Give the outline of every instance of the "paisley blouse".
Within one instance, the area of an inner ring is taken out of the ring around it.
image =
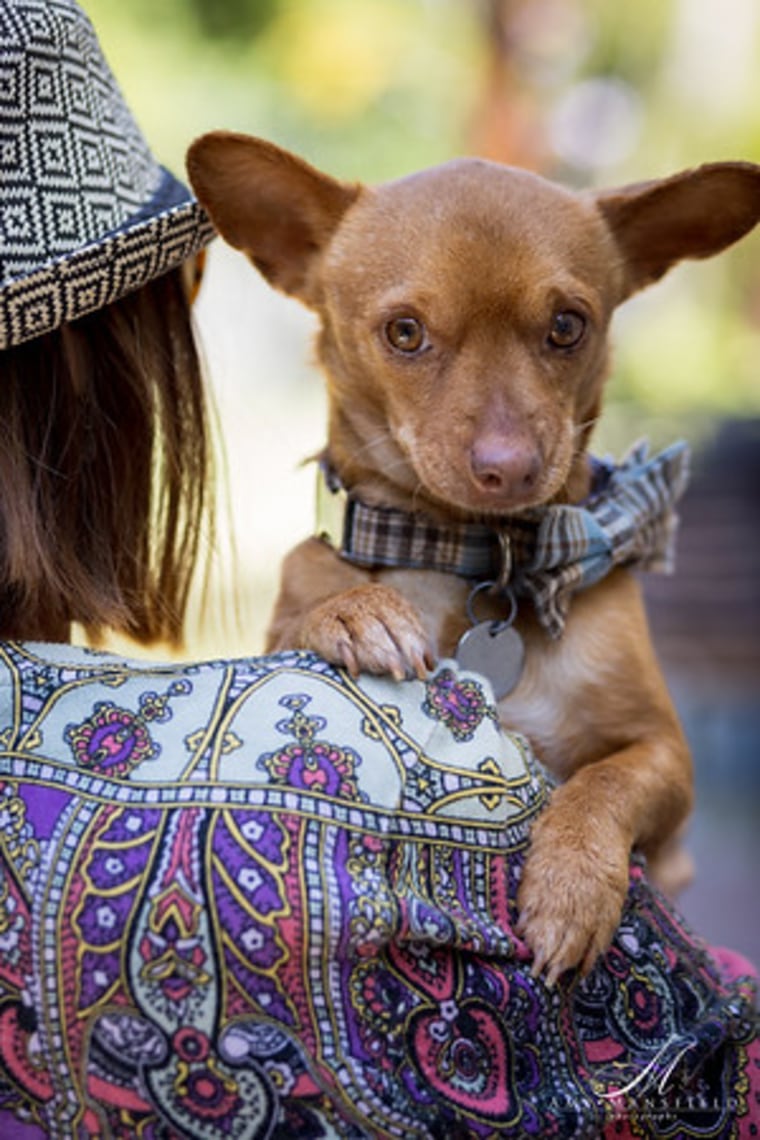
[[[309,653],[159,666],[64,646],[0,644],[0,1136],[5,1140],[60,1138],[273,1138],[750,1137],[760,1128],[760,1052],[750,969],[728,955],[713,955],[648,883],[641,863],[632,862],[627,904],[613,945],[585,980],[567,974],[552,991],[531,975],[530,953],[515,932],[517,885],[532,822],[550,791],[524,740],[500,731],[491,695],[481,680],[445,661],[425,683],[350,677]]]

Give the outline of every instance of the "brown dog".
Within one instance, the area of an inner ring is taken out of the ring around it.
[[[217,131],[196,141],[187,156],[190,181],[224,238],[244,252],[273,285],[303,301],[320,315],[319,356],[327,375],[329,402],[327,461],[345,489],[365,505],[421,514],[433,528],[475,523],[499,529],[500,521],[548,504],[581,502],[590,492],[589,436],[598,416],[608,365],[608,326],[614,307],[683,258],[710,257],[748,232],[760,218],[760,167],[739,163],[710,165],[663,180],[598,194],[575,194],[530,173],[474,159],[458,160],[373,189],[337,181],[265,141]],[[654,856],[682,824],[692,802],[690,758],[654,655],[637,583],[626,570],[618,569],[574,596],[562,637],[550,639],[527,605],[520,604],[517,622],[526,649],[521,679],[500,704],[503,723],[526,734],[544,763],[563,781],[534,829],[519,895],[522,931],[549,983],[570,965],[588,969],[613,936],[625,894],[632,847]],[[320,538],[309,538],[287,556],[268,648],[308,647],[352,671],[422,676],[435,657],[451,654],[466,626],[471,580],[435,569],[357,567]],[[481,597],[477,605],[498,618],[504,602]]]

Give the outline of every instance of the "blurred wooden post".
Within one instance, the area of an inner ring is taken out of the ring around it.
[[[525,55],[520,51],[520,41],[525,22],[523,17],[533,0],[478,0],[486,42],[487,59],[481,98],[476,106],[471,125],[469,141],[472,153],[486,158],[536,170],[542,170],[547,165],[548,151],[544,118],[540,102],[526,73]]]

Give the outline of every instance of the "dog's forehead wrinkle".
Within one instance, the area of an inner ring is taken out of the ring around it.
[[[375,282],[365,300],[365,314],[371,323],[377,323],[399,312],[408,311],[429,322],[431,329],[449,335],[466,336],[482,332],[497,340],[510,328],[523,328],[527,335],[534,335],[537,329],[548,322],[553,312],[562,308],[578,308],[590,314],[599,324],[603,323],[603,306],[597,291],[585,279],[569,274],[557,274],[549,264],[545,272],[537,271],[535,279],[527,287],[525,278],[514,263],[486,266],[475,276],[467,266],[460,266],[448,275],[446,289],[436,288],[423,260],[391,283],[389,287],[375,292]]]
[[[614,271],[613,243],[603,223],[587,203],[580,207],[584,225],[566,227],[556,211],[550,211],[550,224],[534,227],[515,218],[511,211],[495,208],[473,213],[472,202],[430,201],[425,209],[410,211],[376,193],[356,205],[337,232],[324,260],[326,288],[345,298],[353,298],[372,308],[408,303],[424,309],[428,299],[444,298],[446,304],[494,309],[530,301],[538,306],[550,295],[582,298],[591,310],[601,307],[602,281]],[[525,281],[530,281],[531,298],[526,296]],[[574,210],[578,199],[568,197]]]

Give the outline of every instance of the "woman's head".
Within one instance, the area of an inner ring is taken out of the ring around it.
[[[72,0],[10,0],[0,32],[6,89],[13,87],[14,100],[0,102],[5,158],[0,164],[0,637],[66,637],[69,623],[78,620],[95,631],[109,625],[144,640],[179,637],[208,488],[209,460],[204,400],[182,267],[213,236],[210,224],[188,189],[156,162],[124,102],[86,17]]]

